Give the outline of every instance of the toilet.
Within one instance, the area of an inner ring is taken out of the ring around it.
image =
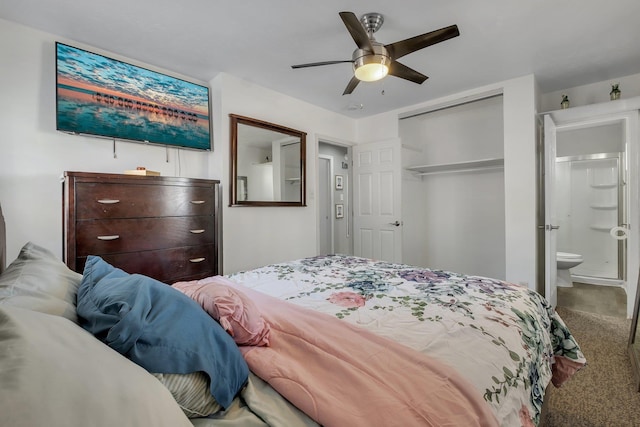
[[[556,286],[561,287],[571,287],[573,286],[571,274],[570,269],[577,266],[583,262],[583,258],[582,255],[570,253],[562,252],[557,252],[557,275]]]

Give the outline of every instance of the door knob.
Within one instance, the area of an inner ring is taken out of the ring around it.
[[[403,224],[399,221],[396,221],[392,223],[389,223],[389,225],[392,225],[397,227]]]

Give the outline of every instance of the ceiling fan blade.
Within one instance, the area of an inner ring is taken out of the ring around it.
[[[353,76],[351,80],[349,82],[343,93],[343,95],[351,94],[356,87],[360,81],[360,80]]]
[[[459,31],[457,25],[452,25],[447,27],[417,36],[393,43],[385,46],[389,54],[393,60],[400,58],[408,54],[432,45],[442,42],[451,38],[459,36]]]
[[[340,12],[339,14],[343,21],[346,27],[359,49],[370,51],[373,52],[373,47],[366,31],[354,13],[350,12]]]
[[[320,66],[331,65],[341,63],[351,63],[354,61],[350,60],[339,60],[335,61],[329,61],[319,62],[309,63],[303,64],[293,65],[290,67],[294,69],[301,68]]]
[[[422,84],[428,77],[411,68],[408,67],[394,60],[390,65],[388,74],[397,77],[419,84]]]

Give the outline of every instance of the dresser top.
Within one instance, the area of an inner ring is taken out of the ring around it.
[[[65,171],[63,176],[73,178],[78,181],[95,182],[107,182],[111,180],[122,182],[127,181],[139,183],[176,184],[192,185],[197,184],[211,185],[212,184],[219,184],[220,180],[215,180],[195,178],[160,176],[148,176],[121,174],[89,172]]]

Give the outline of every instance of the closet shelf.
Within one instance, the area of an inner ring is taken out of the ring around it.
[[[613,184],[591,184],[590,186],[593,188],[602,189],[615,188],[619,185],[615,183]]]
[[[594,209],[601,210],[613,210],[617,209],[618,206],[616,205],[591,205],[590,207]]]
[[[452,172],[465,171],[481,170],[485,169],[500,168],[504,166],[504,158],[492,158],[490,159],[486,159],[452,163],[428,165],[406,167],[406,169],[419,175],[427,175],[431,174]]]

